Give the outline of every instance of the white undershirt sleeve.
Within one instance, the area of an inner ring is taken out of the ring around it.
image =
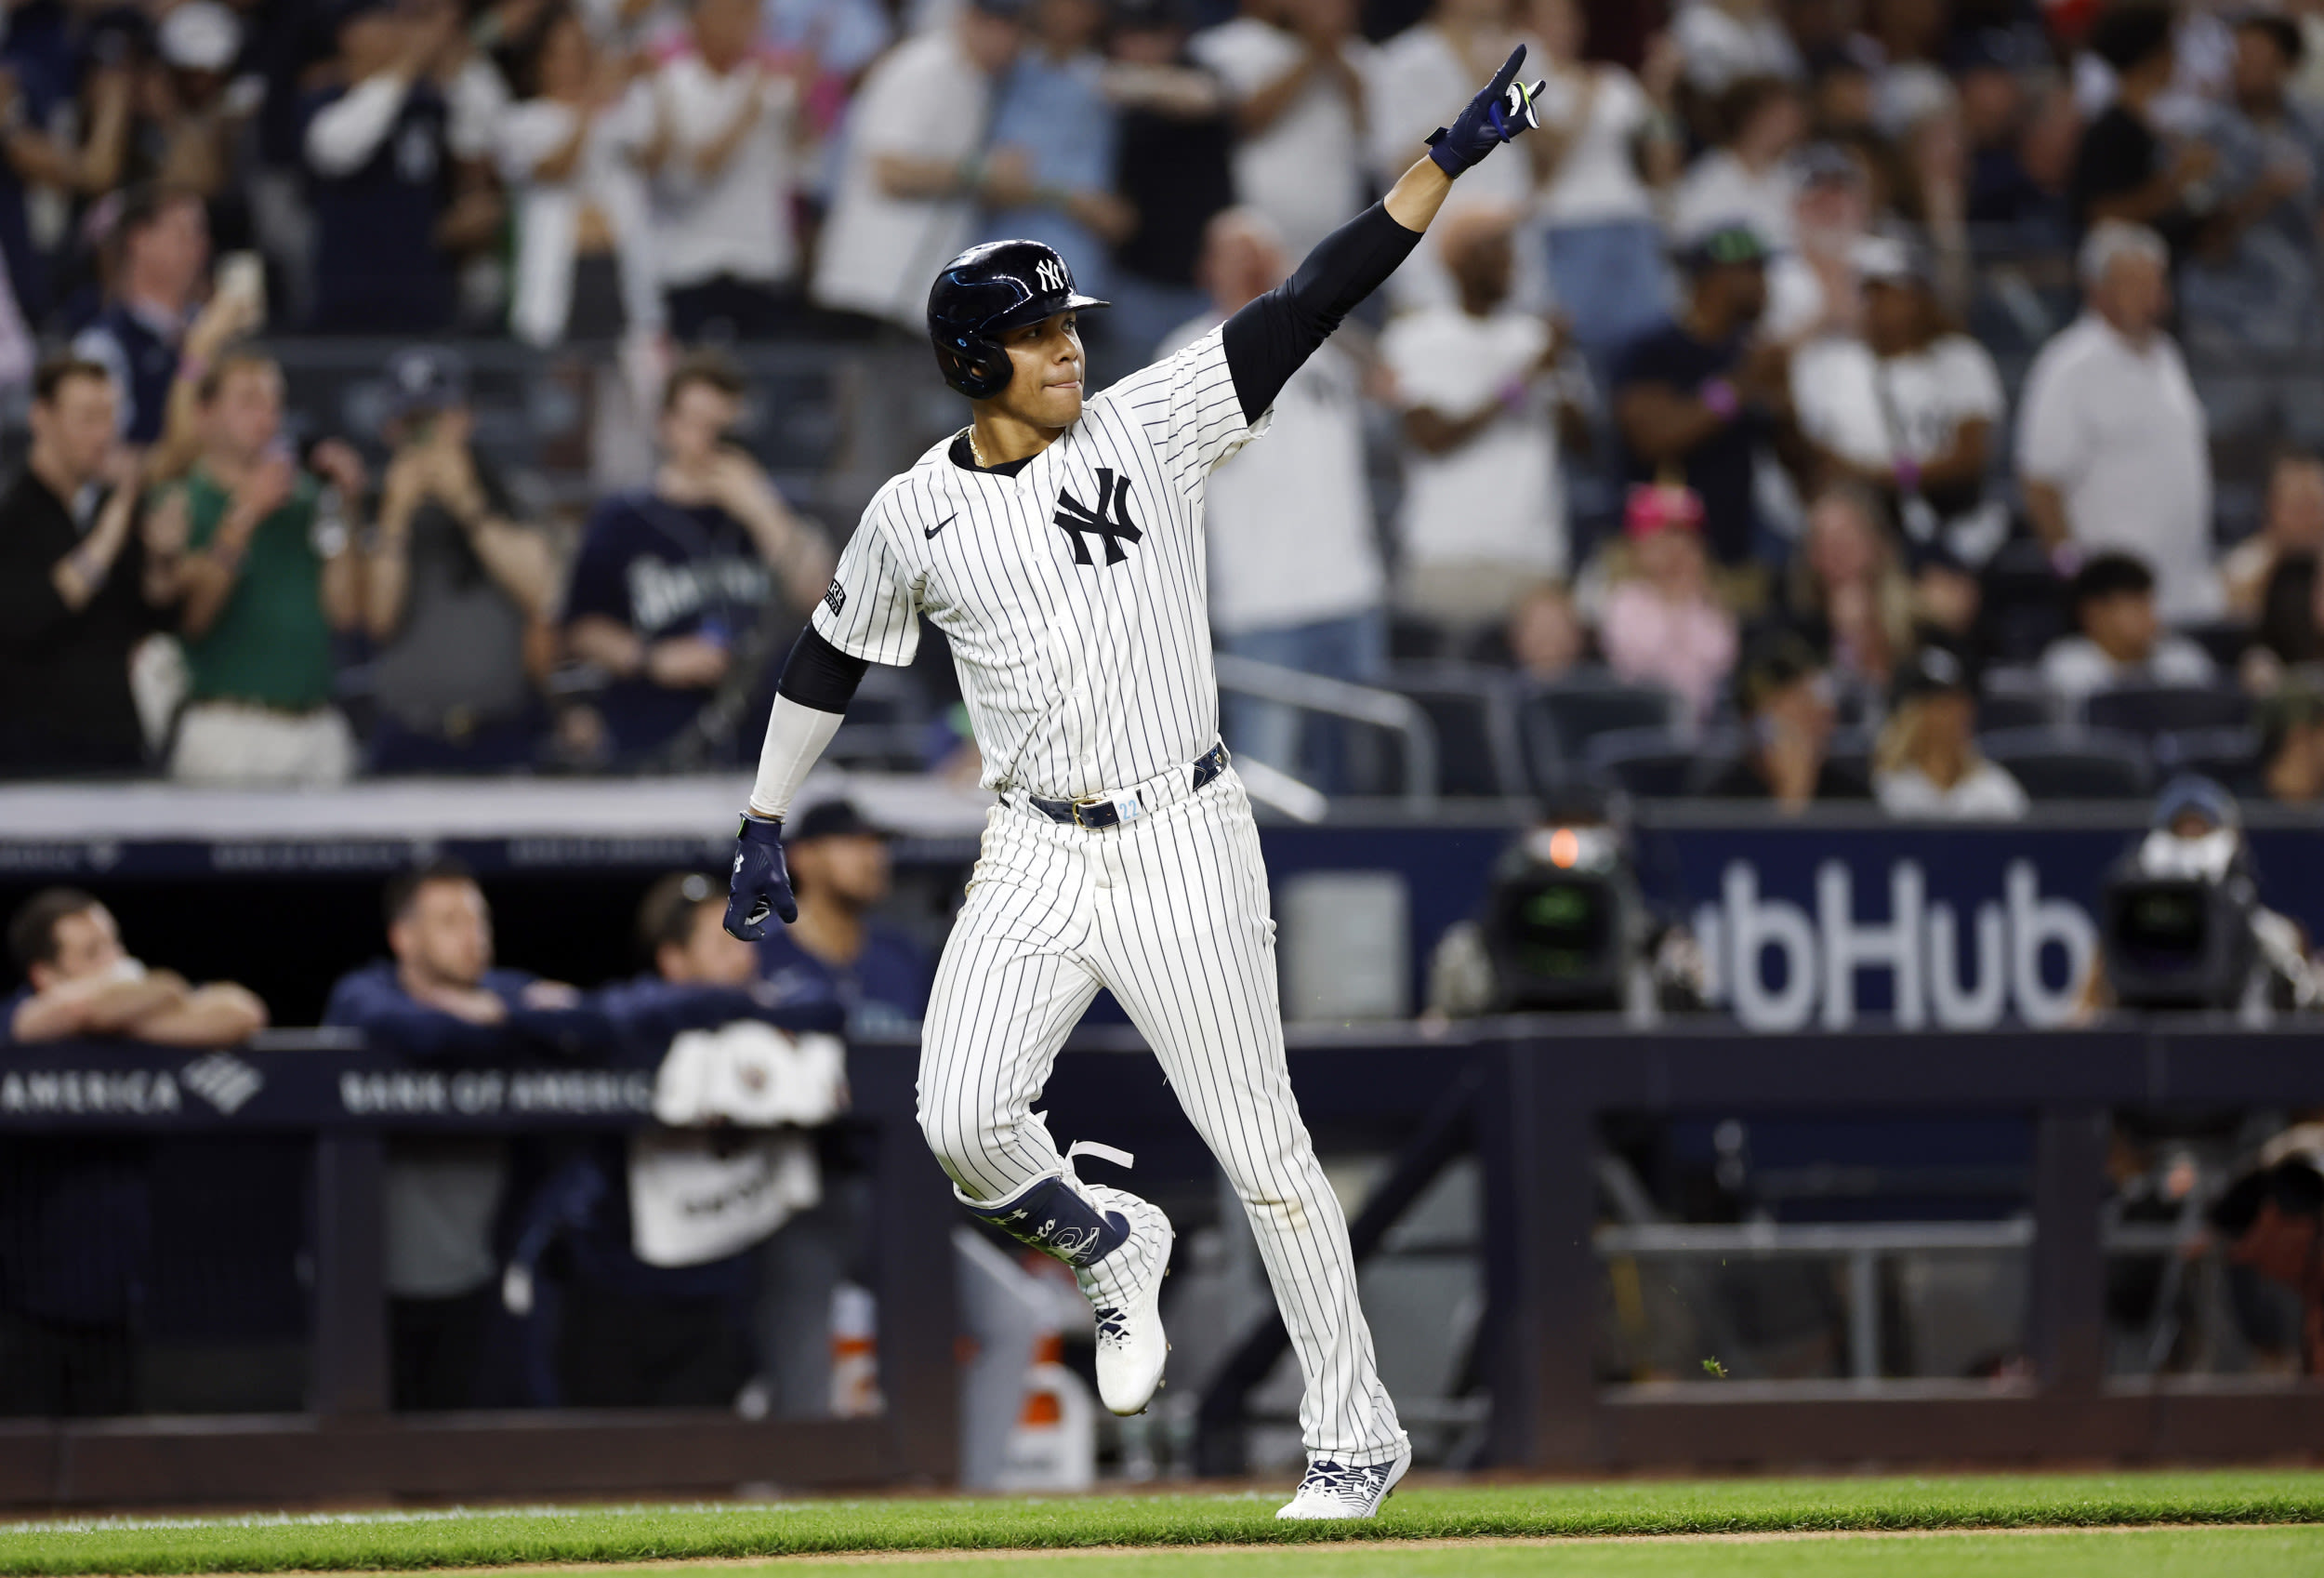
[[[367,78],[315,114],[308,127],[304,146],[309,163],[318,175],[334,179],[349,175],[363,166],[393,126],[410,86],[401,75],[390,73]]]
[[[842,721],[842,714],[815,709],[780,695],[774,698],[748,809],[753,816],[779,819],[786,814],[797,789],[827,747]]]

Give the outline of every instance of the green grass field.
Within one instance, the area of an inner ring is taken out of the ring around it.
[[[0,1526],[0,1574],[169,1573],[412,1569],[913,1552],[965,1554],[912,1564],[915,1574],[993,1573],[1037,1552],[1045,1572],[1293,1577],[1391,1573],[1788,1574],[1890,1573],[2099,1574],[2324,1572],[2324,1473],[2291,1471],[1646,1482],[1415,1489],[1398,1493],[1379,1521],[1352,1525],[1283,1525],[1272,1518],[1281,1493],[1107,1494],[1055,1498],[916,1499],[518,1508],[354,1514],[33,1520]],[[1618,1545],[1582,1536],[2040,1530],[2087,1530],[2083,1533]],[[1399,1546],[1395,1542],[1534,1538],[1567,1536],[1554,1545]],[[2115,1532],[2106,1525],[2175,1525]]]

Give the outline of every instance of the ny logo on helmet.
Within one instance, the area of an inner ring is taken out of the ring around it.
[[[1062,292],[1069,288],[1066,274],[1063,262],[1052,260],[1041,260],[1037,265],[1037,273],[1044,292]]]

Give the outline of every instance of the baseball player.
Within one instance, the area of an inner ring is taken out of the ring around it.
[[[1295,1107],[1282,1042],[1268,884],[1249,803],[1221,742],[1208,618],[1203,511],[1208,473],[1266,428],[1271,404],[1289,376],[1412,250],[1459,175],[1536,122],[1519,48],[1387,196],[1319,244],[1290,279],[1177,353],[1085,400],[1076,313],[1105,304],[1077,293],[1065,260],[1039,243],[1009,240],[971,248],[942,270],[930,294],[929,323],[942,376],[971,403],[972,421],[876,495],[783,673],[733,868],[727,929],[758,941],[771,913],[795,919],[780,842],[794,789],[826,747],[868,664],[911,661],[923,614],[948,635],[995,805],[933,986],[918,1072],[918,1120],[960,1202],[980,1219],[1071,1266],[1094,1309],[1101,1399],[1119,1415],[1142,1412],[1160,1384],[1168,1347],[1156,1310],[1173,1233],[1162,1211],[1125,1190],[1078,1178],[1076,1158],[1131,1159],[1085,1140],[1061,1155],[1035,1106],[1065,1037],[1102,987],[1121,1001],[1244,1202],[1306,1381],[1300,1418],[1311,1465],[1281,1518],[1369,1518],[1409,1466],[1411,1448],[1378,1374],[1343,1217]]]

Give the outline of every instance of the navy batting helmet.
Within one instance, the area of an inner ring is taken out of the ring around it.
[[[964,251],[941,271],[930,292],[927,312],[930,333],[942,374],[950,387],[974,400],[998,394],[1011,380],[1011,364],[997,337],[1003,331],[1041,321],[1056,313],[1109,305],[1076,291],[1069,266],[1055,249],[1031,239],[984,243]]]

